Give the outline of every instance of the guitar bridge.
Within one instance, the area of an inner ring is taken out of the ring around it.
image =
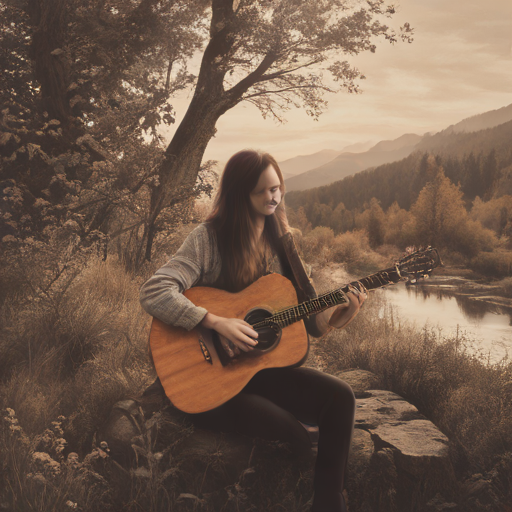
[[[213,365],[213,362],[209,351],[201,335],[199,335],[199,342],[202,353],[204,358],[209,364]]]

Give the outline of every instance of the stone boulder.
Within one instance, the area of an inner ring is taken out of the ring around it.
[[[456,485],[455,475],[449,458],[448,439],[435,425],[420,414],[417,408],[393,392],[382,390],[368,389],[371,384],[379,382],[370,372],[359,370],[350,370],[338,374],[339,378],[348,382],[353,388],[357,398],[356,403],[355,426],[347,485],[351,504],[356,497],[358,504],[351,506],[352,510],[377,511],[381,512],[422,510],[435,496],[450,496]]]
[[[116,404],[107,422],[97,434],[97,441],[107,441],[112,458],[125,465],[134,464],[134,444],[161,454],[170,450],[172,463],[177,467],[172,485],[183,494],[182,504],[175,510],[189,510],[184,506],[191,500],[205,500],[216,510],[266,510],[278,506],[279,510],[307,512],[312,492],[312,469],[314,465],[314,450],[309,459],[300,459],[283,443],[270,443],[237,435],[206,431],[192,427],[185,416],[165,402],[127,400]],[[440,509],[441,504],[448,504],[454,512],[459,509],[450,501],[456,484],[448,453],[448,439],[410,403],[390,391],[374,389],[379,384],[377,376],[362,370],[348,370],[337,375],[352,386],[356,397],[356,417],[346,484],[350,512],[409,512]],[[306,426],[314,445],[317,439],[318,429],[313,426]],[[149,445],[146,437],[151,430]],[[142,464],[140,457],[136,463]]]

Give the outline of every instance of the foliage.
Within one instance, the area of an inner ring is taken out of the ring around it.
[[[486,202],[511,193],[511,171],[512,153],[509,142],[512,121],[493,128],[473,133],[452,133],[446,131],[431,137],[426,136],[418,146],[418,150],[402,160],[357,173],[326,186],[303,191],[293,191],[287,194],[287,204],[293,208],[302,207],[313,228],[321,225],[332,228],[337,233],[357,228],[368,228],[369,205],[374,198],[385,212],[395,203],[397,208],[408,211],[417,200],[421,191],[434,176],[429,168],[443,167],[444,174],[453,184],[459,185],[466,208],[478,196]],[[401,230],[395,225],[393,231],[398,235],[399,245],[403,243]],[[405,216],[402,211],[401,218],[406,222]],[[497,223],[508,221],[497,219]],[[385,243],[391,243],[388,236]],[[503,236],[498,230],[498,236]],[[495,212],[498,216],[503,214]]]
[[[369,273],[384,267],[388,263],[387,259],[373,251],[369,243],[369,239],[367,233],[363,231],[358,231],[346,232],[336,236],[330,228],[322,227],[317,227],[303,236],[296,236],[299,248],[306,262],[315,262],[316,264],[337,263],[343,264],[347,270],[353,273]]]
[[[107,456],[108,447],[103,443],[102,447],[95,448],[81,460],[76,452],[65,453],[67,442],[63,437],[62,425],[66,418],[60,416],[41,434],[29,436],[20,425],[14,409],[8,408],[3,410],[1,434],[2,469],[7,477],[1,488],[4,506],[12,506],[12,510],[27,510],[40,511],[73,509],[86,510],[101,510],[108,491],[108,483],[98,471],[98,467]]]
[[[508,250],[497,250],[493,252],[482,252],[472,259],[469,266],[483,275],[495,277],[505,277],[512,276],[512,251]]]
[[[499,237],[505,237],[512,240],[512,196],[508,195],[504,195],[500,197],[492,199],[486,202],[482,201],[478,195],[474,200],[470,215],[472,219],[480,222],[485,228],[493,230]]]

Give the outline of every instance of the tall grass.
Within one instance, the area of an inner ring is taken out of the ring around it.
[[[79,431],[88,430],[101,421],[110,405],[128,393],[138,394],[148,382],[152,373],[147,352],[147,338],[148,318],[140,309],[138,298],[138,285],[116,260],[102,261],[94,257],[57,300],[45,300],[37,297],[15,308],[4,308],[1,344],[3,377],[0,392],[0,400],[15,410],[23,423],[32,425],[35,431],[40,431],[50,420],[63,413],[70,419],[72,430],[80,437]]]

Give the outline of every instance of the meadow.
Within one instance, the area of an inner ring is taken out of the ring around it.
[[[138,289],[160,261],[134,275],[117,255],[104,259],[94,251],[82,255],[40,248],[11,261],[2,269],[2,287],[0,346],[0,405],[2,418],[0,440],[1,510],[34,511],[81,510],[85,511],[242,510],[263,510],[261,503],[272,504],[273,510],[307,510],[311,480],[307,470],[293,463],[293,455],[284,448],[258,443],[259,462],[250,453],[240,472],[226,485],[227,459],[230,455],[230,439],[213,451],[187,460],[185,447],[194,428],[184,419],[174,415],[171,421],[159,412],[152,416],[132,415],[139,433],[133,444],[132,465],[122,466],[109,455],[109,447],[95,436],[117,401],[139,397],[155,378],[149,356],[147,342],[150,319],[139,306]],[[496,503],[512,503],[512,364],[507,360],[491,364],[484,354],[475,353],[465,337],[444,338],[433,329],[414,330],[377,296],[366,303],[364,311],[347,329],[333,332],[314,344],[314,349],[329,374],[348,368],[363,368],[377,374],[381,388],[394,391],[413,403],[449,437],[451,458],[459,481],[460,505],[466,510],[495,510]],[[383,266],[389,255],[372,251],[363,233],[347,233],[332,239],[327,231],[314,230],[297,241],[305,257],[316,270],[329,263],[345,262],[348,273],[359,276]],[[269,486],[254,474],[254,467],[274,455],[277,448],[282,459],[272,467],[282,480],[282,486]],[[481,474],[488,484],[485,492],[469,502],[463,486],[474,474]],[[504,295],[510,292],[510,283],[503,282]],[[67,259],[66,268],[55,263]],[[175,244],[187,233],[182,231]]]

